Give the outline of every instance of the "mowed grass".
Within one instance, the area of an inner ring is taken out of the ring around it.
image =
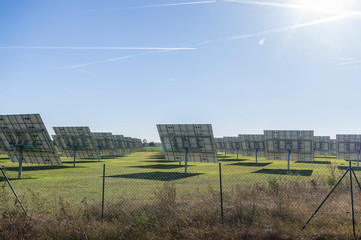
[[[73,204],[84,202],[97,203],[101,201],[103,180],[103,167],[105,163],[105,202],[116,201],[123,199],[144,203],[154,200],[155,192],[167,183],[173,183],[177,189],[178,196],[190,196],[194,193],[201,193],[208,194],[214,192],[219,192],[219,165],[215,163],[204,163],[188,162],[188,174],[184,174],[184,161],[180,166],[178,162],[170,162],[166,160],[162,152],[138,152],[123,157],[109,158],[102,159],[101,162],[91,159],[78,159],[75,169],[71,158],[61,157],[64,166],[51,166],[27,164],[23,164],[23,179],[17,179],[18,169],[18,164],[10,162],[7,156],[0,156],[0,165],[4,167],[9,178],[18,195],[22,198],[24,205],[31,205],[40,198],[50,202],[57,201],[61,198]],[[235,155],[226,155],[220,153],[218,155],[222,170],[223,189],[225,194],[234,192],[237,186],[250,187],[256,183],[265,184],[274,178],[280,178],[284,180],[297,178],[299,183],[325,179],[331,175],[331,166],[338,165],[341,169],[336,168],[335,173],[338,177],[345,171],[341,167],[348,167],[347,162],[334,157],[326,158],[322,157],[316,158],[314,163],[296,162],[291,162],[291,172],[287,171],[287,161],[269,161],[261,157],[256,164],[254,157],[239,156],[238,160]],[[13,197],[8,187],[3,188],[8,196]],[[6,185],[3,178],[1,178],[4,186]],[[357,177],[361,175],[356,171]],[[356,162],[352,162],[354,167]]]

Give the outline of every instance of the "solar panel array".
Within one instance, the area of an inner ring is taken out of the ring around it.
[[[244,156],[255,156],[255,152],[257,149],[257,156],[261,157],[265,157],[265,152],[264,135],[262,134],[239,134],[240,145],[241,153]]]
[[[314,151],[315,151],[314,155],[320,155],[329,156],[331,155],[330,150],[330,137],[328,136],[314,136]]]
[[[92,132],[91,135],[92,135],[97,147],[101,149],[100,150],[101,156],[115,156],[120,154],[122,152],[120,152],[116,142],[114,138],[113,137],[111,132]]]
[[[238,137],[224,137],[224,142],[227,154],[237,154],[240,148],[240,144],[239,139]]]
[[[212,128],[211,124],[158,124],[157,126],[159,134],[165,154],[167,160],[172,161],[182,161],[183,157],[183,152],[186,147],[188,150],[188,161],[201,162],[211,162],[215,163],[218,162],[216,149],[215,146]]]
[[[58,165],[63,165],[52,142],[45,126],[39,114],[22,114],[20,115],[0,115],[0,149],[8,155],[12,160],[14,162],[19,162],[20,153],[18,150],[22,149],[23,155],[22,162],[26,163],[30,163]],[[14,150],[14,146],[16,146],[14,157],[11,158]]]
[[[54,127],[55,134],[52,139],[60,151],[64,151],[67,157],[73,157],[74,147],[77,147],[76,152],[76,158],[95,159],[99,159],[99,152],[101,156],[110,156],[123,155],[138,151],[142,151],[143,149],[142,143],[141,139],[126,137],[122,135],[114,135],[109,132],[91,132],[89,127]]]
[[[224,138],[214,138],[214,140],[217,152],[225,152],[225,149]]]
[[[314,161],[314,147],[313,149],[314,134],[312,130],[303,131],[301,130],[264,130],[264,134],[266,151],[266,156],[267,160],[287,160],[288,151],[290,151],[290,160],[297,161]]]
[[[330,139],[330,155],[332,156],[336,156],[337,154],[337,140],[335,139]]]
[[[92,134],[89,127],[83,126],[77,127],[54,127],[53,129],[56,134],[55,141],[64,152],[67,157],[73,157],[74,151],[76,147],[76,158],[94,159],[98,159],[98,151],[96,143],[92,137]]]
[[[356,160],[358,152],[360,152],[361,148],[361,135],[353,134],[339,134],[341,135],[336,135],[337,145],[337,158],[339,159],[352,160]]]

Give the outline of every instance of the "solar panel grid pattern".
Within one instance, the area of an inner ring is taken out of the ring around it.
[[[214,141],[212,127],[210,124],[159,124],[157,126],[159,134],[165,154],[167,160],[172,161],[183,161],[183,151],[184,147],[189,148],[188,153],[188,161],[201,162],[218,162]]]
[[[112,133],[108,132],[93,132],[92,135],[96,143],[96,146],[101,148],[101,156],[114,156],[119,154],[120,152],[118,151],[116,143],[112,135]]]
[[[96,146],[96,142],[94,140],[90,131],[89,127],[83,126],[77,126],[75,127],[53,127],[54,131],[56,134],[56,139],[59,146],[64,152],[67,157],[73,157],[74,153],[74,147],[76,147],[76,157],[86,159],[98,159],[98,151]]]
[[[314,143],[315,155],[319,155],[330,156],[330,137],[328,136],[314,136]]]
[[[42,120],[39,114],[22,114],[20,115],[0,115],[0,149],[10,157],[11,159],[14,149],[11,145],[17,144],[18,145],[31,145],[34,147],[27,147],[23,148],[23,157],[22,162],[26,163],[30,163],[58,165],[63,165]],[[19,162],[20,153],[17,150],[14,155],[13,162]]]
[[[244,156],[255,156],[255,151],[257,147],[257,152],[257,156],[261,157],[265,157],[265,152],[264,135],[262,134],[239,134],[240,146],[241,154]]]
[[[217,152],[223,152],[225,151],[225,147],[224,140],[223,138],[214,138],[214,140]]]
[[[335,139],[330,139],[330,155],[332,156],[336,156],[337,154],[337,140]]]
[[[267,160],[287,160],[287,149],[291,149],[290,160],[297,161],[314,161],[314,138],[312,130],[264,130],[264,134],[266,151],[266,156]]]
[[[116,144],[118,151],[119,149],[120,154],[124,155],[128,153],[127,146],[125,142],[124,136],[122,135],[113,135],[114,140]]]
[[[224,141],[226,149],[226,152],[230,154],[237,154],[237,149],[241,148],[240,147],[239,138],[237,137],[224,137]]]
[[[339,159],[352,160],[356,160],[357,158],[357,151],[361,151],[361,135],[355,134],[338,134],[337,136],[336,134],[337,146],[337,158]]]

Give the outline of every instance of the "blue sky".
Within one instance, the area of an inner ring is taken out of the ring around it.
[[[205,1],[166,0],[98,1],[83,0],[75,1],[20,1],[2,0],[0,4],[0,69],[1,103],[0,114],[40,113],[51,134],[53,126],[88,125],[92,131],[107,131],[128,136],[158,141],[156,123],[212,123],[215,137],[235,136],[241,133],[262,133],[264,129],[315,129],[315,135],[328,135],[334,138],[336,134],[349,133],[361,133],[359,105],[360,106],[361,33],[360,29],[361,3],[352,0],[342,1],[331,0],[247,1],[243,0]]]

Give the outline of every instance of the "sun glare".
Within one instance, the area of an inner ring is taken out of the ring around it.
[[[306,10],[319,12],[332,13],[344,13],[353,10],[348,8],[350,3],[350,1],[344,0],[298,0],[296,4],[302,7],[302,8]]]

